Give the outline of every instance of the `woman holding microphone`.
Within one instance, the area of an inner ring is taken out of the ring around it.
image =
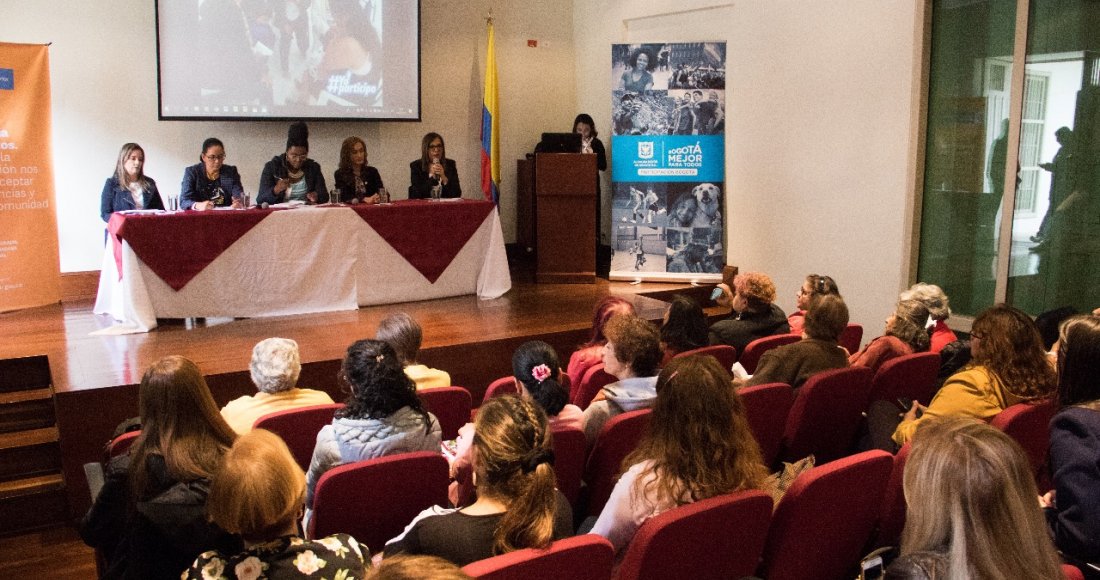
[[[433,188],[440,187],[440,198],[456,198],[461,197],[461,188],[455,162],[446,157],[443,138],[438,133],[430,132],[422,138],[422,154],[421,158],[410,163],[411,176],[411,185],[409,191],[409,199],[420,199],[431,198]]]

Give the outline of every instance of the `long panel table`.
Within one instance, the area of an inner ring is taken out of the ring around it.
[[[262,209],[114,214],[108,225],[109,234],[94,313],[111,315],[119,324],[99,332],[106,334],[147,332],[157,326],[156,318],[226,317],[256,317],[355,309],[364,306],[473,294],[485,299],[497,298],[512,288],[498,212],[491,202],[467,200],[443,201],[408,200],[385,205],[305,206],[292,209]]]

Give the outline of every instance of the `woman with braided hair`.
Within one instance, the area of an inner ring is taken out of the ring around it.
[[[461,566],[486,558],[524,548],[546,548],[552,541],[572,535],[572,513],[568,501],[555,487],[554,459],[551,434],[545,414],[537,404],[528,399],[507,395],[490,399],[479,408],[474,426],[472,454],[478,498],[472,505],[458,510],[445,510],[437,506],[422,513],[399,537],[387,544],[385,551],[387,557],[397,554],[423,554],[439,556]]]

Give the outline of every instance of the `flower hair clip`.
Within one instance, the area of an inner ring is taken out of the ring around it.
[[[531,369],[531,373],[534,378],[540,383],[544,381],[551,376],[551,371],[549,367],[545,364],[539,364]]]
[[[385,355],[384,354],[380,354],[375,356],[376,363],[380,363],[385,359]]]

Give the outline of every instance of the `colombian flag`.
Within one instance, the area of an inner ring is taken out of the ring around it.
[[[482,114],[481,139],[481,187],[486,200],[499,204],[500,163],[499,156],[499,119],[498,96],[493,25],[491,18],[488,22],[488,42]]]

